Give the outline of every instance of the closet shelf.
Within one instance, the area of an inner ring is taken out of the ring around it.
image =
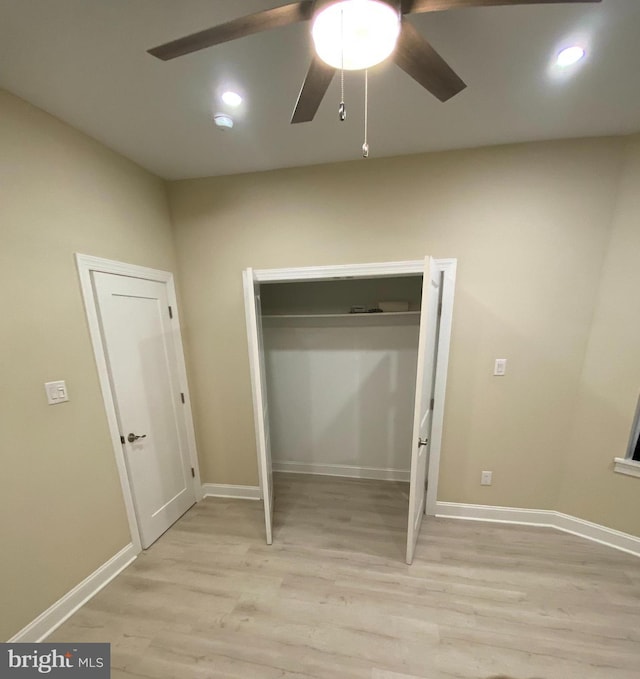
[[[274,327],[297,326],[318,326],[361,325],[419,325],[420,311],[408,311],[403,312],[361,313],[301,314],[263,314],[262,319],[265,326]]]

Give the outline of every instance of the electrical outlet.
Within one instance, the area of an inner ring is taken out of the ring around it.
[[[492,471],[482,471],[481,474],[481,485],[492,485]]]

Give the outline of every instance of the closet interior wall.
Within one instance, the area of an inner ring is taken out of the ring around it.
[[[414,275],[401,277],[262,284],[261,297],[272,457],[274,470],[408,481],[410,467],[422,276]],[[408,312],[349,314],[352,305],[374,308],[382,301],[406,301],[409,307]]]

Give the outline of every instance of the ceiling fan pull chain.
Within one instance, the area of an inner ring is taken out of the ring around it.
[[[341,99],[339,107],[339,120],[344,122],[346,118],[346,108],[344,100],[344,27],[343,23],[344,19],[344,12],[345,11],[341,10]]]
[[[363,158],[368,158],[369,154],[368,135],[368,69],[365,69],[365,85],[364,108],[364,142],[362,146],[362,152]]]

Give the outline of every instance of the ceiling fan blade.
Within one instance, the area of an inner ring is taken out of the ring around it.
[[[403,14],[441,11],[458,8],[514,5],[555,4],[584,3],[598,3],[602,0],[401,0],[401,10]]]
[[[336,71],[337,70],[328,65],[318,57],[314,56],[311,63],[299,94],[297,102],[291,119],[291,123],[295,123],[308,122],[312,120],[327,90]]]
[[[408,20],[403,20],[400,34],[394,55],[394,60],[398,66],[441,101],[446,101],[464,89],[466,85],[462,80]]]
[[[245,36],[264,31],[308,20],[310,20],[314,4],[313,0],[301,0],[301,1],[263,11],[235,19],[225,23],[166,43],[148,50],[149,54],[165,61]]]

